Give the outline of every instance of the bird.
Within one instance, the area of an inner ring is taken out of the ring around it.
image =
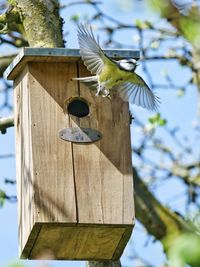
[[[97,90],[96,96],[101,95],[105,97],[109,97],[112,90],[117,91],[120,97],[131,104],[135,104],[142,107],[152,111],[158,111],[159,106],[160,102],[160,98],[154,93],[152,91],[142,77],[138,75],[135,71],[138,64],[136,60],[132,58],[117,60],[115,60],[106,55],[102,49],[99,44],[99,39],[96,40],[93,33],[91,25],[88,26],[81,24],[77,26],[77,31],[78,41],[80,49],[80,55],[82,59],[84,64],[93,76],[85,77],[77,77],[72,80],[77,80],[83,83],[92,90]]]

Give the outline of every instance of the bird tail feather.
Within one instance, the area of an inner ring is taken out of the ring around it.
[[[76,80],[81,82],[82,83],[83,83],[92,90],[97,90],[98,86],[98,80],[97,76],[91,76],[89,77],[80,77],[72,78],[72,80]]]
[[[79,80],[79,81],[87,83],[88,82],[98,82],[97,76],[92,76],[88,77],[80,77],[72,78],[72,80]]]

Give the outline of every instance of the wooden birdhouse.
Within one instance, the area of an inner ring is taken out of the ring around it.
[[[130,120],[128,103],[123,101],[116,93],[112,94],[111,99],[99,96],[95,96],[96,92],[91,90],[71,78],[90,75],[80,59],[79,50],[35,48],[23,48],[5,73],[6,78],[14,81],[14,97],[16,148],[17,185],[18,203],[19,247],[21,257],[32,259],[47,258],[64,260],[68,259],[77,260],[116,260],[120,257],[131,234],[134,224],[133,183],[131,156],[130,131]],[[107,55],[113,58],[139,58],[139,51],[107,50]]]

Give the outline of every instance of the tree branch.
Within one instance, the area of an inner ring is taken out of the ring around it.
[[[0,15],[0,33],[5,34],[10,33],[8,32],[14,31],[19,33],[24,34],[24,30],[20,20],[20,17],[18,12],[16,8],[12,5],[10,5],[6,11],[5,13]]]
[[[146,185],[140,178],[137,173],[137,171],[133,168],[134,179],[135,191],[135,198],[136,218],[143,224],[150,234],[154,235],[156,238],[162,242],[165,250],[167,250],[174,241],[178,235],[184,231],[188,230],[187,225],[182,217],[171,211],[166,207],[163,206],[151,193],[148,189]]]
[[[15,57],[16,55],[17,54],[14,54],[10,55],[0,56],[0,77],[3,77],[3,74],[5,70]]]
[[[0,118],[0,131],[3,135],[4,133],[5,135],[7,128],[15,126],[14,125],[14,117],[12,116],[8,116],[10,117]]]

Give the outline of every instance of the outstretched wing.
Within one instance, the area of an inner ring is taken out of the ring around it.
[[[154,94],[145,82],[140,76],[135,73],[133,73],[132,77],[125,82],[115,87],[114,89],[118,90],[119,94],[124,101],[128,101],[131,104],[135,104],[143,107],[153,111],[157,111],[159,107],[160,99],[159,97]]]
[[[110,65],[111,64],[116,67],[116,63],[106,55],[100,47],[93,34],[91,27],[88,28],[82,25],[82,24],[78,26],[77,34],[78,32],[78,38],[80,49],[80,54],[88,70],[93,74],[100,75],[103,69],[106,64]],[[113,88],[119,91],[119,93],[123,100],[127,101],[131,104],[133,103],[135,104],[151,110],[157,110],[160,102],[159,97],[156,96],[140,76],[133,72],[132,73],[131,78],[129,74],[126,81],[119,84]],[[87,79],[80,81],[85,83],[85,84],[93,89],[97,87],[98,83],[97,81],[92,81]]]
[[[103,68],[105,63],[112,63],[112,60],[107,57],[102,50],[96,40],[93,34],[91,27],[90,26],[90,30],[82,25],[79,25],[77,30],[78,34],[78,40],[80,48],[80,54],[88,70],[93,74],[100,74]]]

